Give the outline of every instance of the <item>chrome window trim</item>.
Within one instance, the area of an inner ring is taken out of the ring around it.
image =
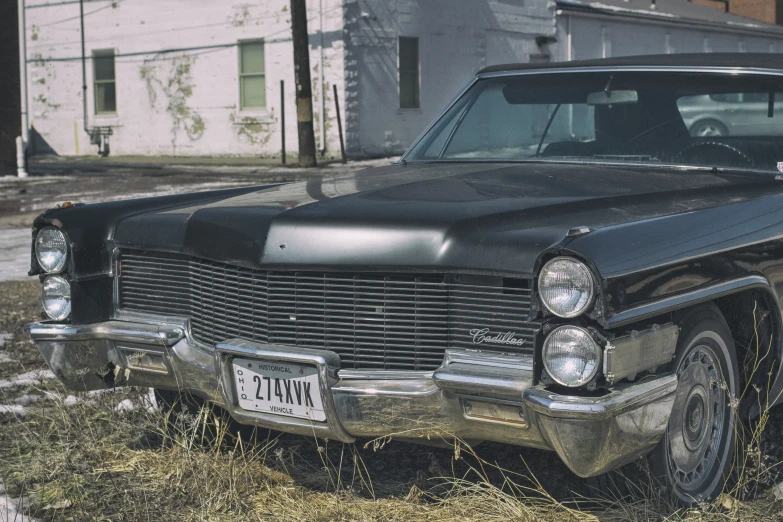
[[[783,70],[778,69],[751,67],[686,66],[649,66],[617,65],[615,66],[570,66],[536,69],[509,70],[478,73],[459,92],[412,143],[399,159],[397,165],[408,161],[408,157],[412,151],[424,137],[443,117],[452,107],[474,84],[483,79],[494,78],[548,74],[578,73],[591,72],[680,72],[726,74],[734,75],[743,74],[752,74],[766,76],[783,76]],[[490,162],[501,163],[497,161]]]

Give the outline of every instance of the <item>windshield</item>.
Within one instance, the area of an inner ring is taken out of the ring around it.
[[[517,161],[532,160],[655,163],[715,167],[748,168],[776,171],[783,156],[783,77],[741,74],[663,72],[617,71],[532,74],[480,79],[451,107],[406,155],[406,161]]]

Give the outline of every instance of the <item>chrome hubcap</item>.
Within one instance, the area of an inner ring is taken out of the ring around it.
[[[679,381],[672,413],[666,436],[667,461],[672,479],[683,491],[698,491],[708,478],[709,472],[715,463],[725,424],[727,402],[724,382],[717,356],[710,346],[697,345],[683,358],[677,371]]]
[[[695,134],[700,137],[721,136],[723,135],[723,131],[718,127],[712,124],[703,124],[697,129]]]

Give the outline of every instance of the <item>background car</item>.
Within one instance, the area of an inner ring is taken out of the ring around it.
[[[770,132],[779,133],[783,130],[781,119],[769,116],[770,98],[769,93],[723,93],[682,97],[678,102],[678,106],[685,122],[692,136],[697,137],[728,136],[744,136]],[[773,93],[773,113],[783,109],[783,93]]]

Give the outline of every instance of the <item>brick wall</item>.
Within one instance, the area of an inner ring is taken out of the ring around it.
[[[0,101],[0,159],[0,176],[14,173],[16,161],[15,139],[20,133],[20,92],[19,69],[18,34],[17,2],[13,0],[2,0],[0,4]]]
[[[729,5],[729,12],[735,14],[755,19],[774,24],[778,22],[778,16],[777,11],[779,0],[730,0]],[[716,8],[716,9],[725,10],[725,3],[713,0],[692,0],[696,3]]]

